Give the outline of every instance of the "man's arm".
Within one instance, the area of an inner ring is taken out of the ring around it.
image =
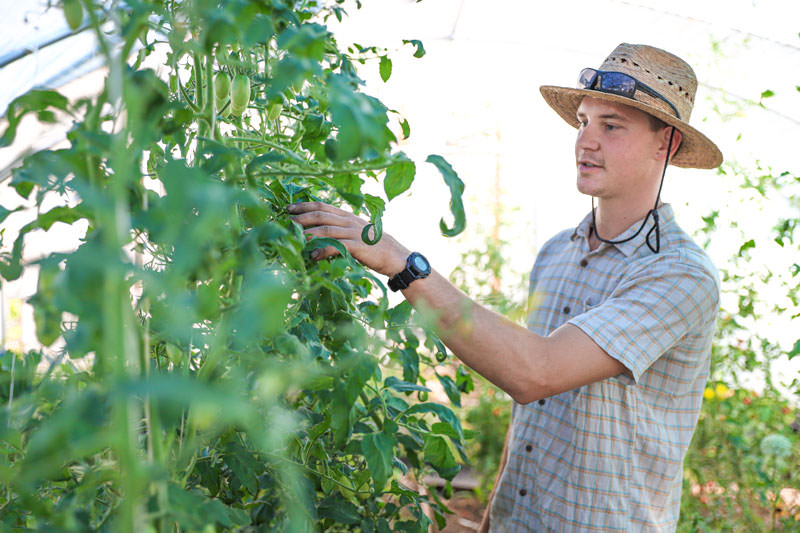
[[[626,372],[626,366],[610,356],[579,328],[566,324],[546,337],[540,336],[475,303],[435,270],[427,278],[415,281],[402,293],[416,309],[429,311],[437,317],[439,334],[443,341],[459,359],[506,392],[519,403],[525,404]],[[386,233],[376,245],[367,245],[360,237],[366,222],[350,213],[321,202],[290,205],[289,211],[309,236],[334,238],[340,241],[354,257],[366,266],[384,275],[391,276],[402,270],[410,251]],[[334,247],[320,249],[315,259],[320,260],[339,253]]]

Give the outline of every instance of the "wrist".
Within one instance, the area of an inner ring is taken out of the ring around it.
[[[389,278],[388,287],[393,291],[403,290],[408,288],[414,281],[426,278],[431,272],[431,267],[429,262],[423,255],[418,252],[412,252],[406,258],[403,269]]]
[[[384,268],[380,273],[390,278],[402,271],[406,266],[407,259],[411,253],[411,251],[401,246],[400,246],[391,253]]]

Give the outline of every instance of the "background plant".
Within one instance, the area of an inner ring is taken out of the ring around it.
[[[286,3],[280,0],[98,2],[64,1],[71,26],[94,31],[110,72],[98,96],[72,103],[55,91],[33,90],[11,102],[0,144],[9,146],[23,117],[32,114],[45,123],[65,114],[73,120],[68,148],[31,153],[13,173],[12,188],[38,206],[38,218],[23,228],[0,260],[0,275],[11,281],[21,275],[25,234],[87,219],[89,228],[75,252],[53,254],[39,261],[39,287],[33,299],[38,337],[46,346],[64,336],[63,358],[86,361],[86,372],[55,362],[38,375],[39,353],[2,355],[3,408],[0,412],[0,522],[6,528],[133,531],[288,530],[426,531],[431,520],[422,505],[442,525],[442,506],[403,482],[430,467],[446,478],[454,476],[464,458],[462,426],[449,407],[425,401],[419,370],[446,362],[445,348],[433,333],[413,323],[409,304],[389,308],[383,283],[357,264],[339,244],[322,238],[308,242],[284,210],[292,202],[321,199],[367,215],[378,240],[385,199],[361,191],[366,180],[381,180],[387,201],[406,191],[414,179],[415,163],[393,147],[398,135],[408,136],[408,123],[362,91],[353,63],[378,58],[382,78],[389,79],[392,65],[384,50],[369,46],[340,51],[324,21],[346,15],[341,0],[322,7],[313,2]],[[454,236],[463,229],[462,183],[445,160],[432,154],[427,160],[438,168],[451,192],[452,225],[441,223],[443,233]],[[318,263],[309,260],[310,250],[332,244],[339,246],[343,257]],[[163,54],[167,72],[163,79],[147,65]],[[408,41],[408,53],[425,54],[421,42]],[[62,199],[56,208],[42,208],[53,196]],[[458,386],[447,393],[458,404]]]
[[[800,459],[798,399],[800,392],[800,375],[777,378],[777,369],[800,353],[800,343],[793,325],[800,314],[800,266],[797,259],[800,248],[800,177],[795,169],[775,169],[760,161],[741,161],[732,156],[720,169],[725,205],[703,217],[704,224],[697,236],[700,243],[717,254],[727,254],[729,260],[719,266],[723,292],[717,337],[712,349],[711,375],[697,429],[685,461],[684,490],[681,529],[686,531],[753,530],[796,530],[800,514],[798,506]],[[766,87],[759,102],[740,100],[723,93],[714,109],[728,121],[740,115],[764,113],[762,101],[776,94]],[[768,443],[778,441],[787,447],[785,455],[778,453]],[[790,332],[782,338],[775,332]]]

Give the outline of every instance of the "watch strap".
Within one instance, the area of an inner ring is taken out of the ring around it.
[[[405,269],[390,279],[388,284],[390,289],[393,291],[401,290],[405,289],[409,286],[411,282],[417,279],[410,270],[406,267]]]

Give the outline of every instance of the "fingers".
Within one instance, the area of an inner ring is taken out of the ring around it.
[[[360,232],[366,222],[352,214],[335,208],[336,212],[331,211],[327,209],[309,209],[307,204],[295,204],[298,208],[288,212],[295,213],[291,217],[292,220],[305,228],[325,226],[332,227],[350,228],[351,230]]]
[[[314,201],[316,202],[303,202],[292,204],[286,207],[288,212],[293,215],[301,215],[306,213],[321,212],[341,216],[353,214],[324,202]]]
[[[350,227],[335,226],[329,225],[322,225],[316,226],[303,230],[308,240],[312,237],[338,239],[338,240],[350,238],[357,232],[360,236],[360,232]]]
[[[323,260],[341,254],[335,247],[331,246],[326,247],[317,249],[310,253],[311,258],[317,261]]]
[[[307,239],[315,238],[329,238],[337,240],[342,243],[349,253],[354,254],[355,248],[363,245],[361,238],[362,229],[368,222],[351,213],[323,202],[303,202],[287,206],[291,219],[302,226]],[[311,251],[311,258],[317,261],[340,255],[340,252],[334,247],[329,246]]]

